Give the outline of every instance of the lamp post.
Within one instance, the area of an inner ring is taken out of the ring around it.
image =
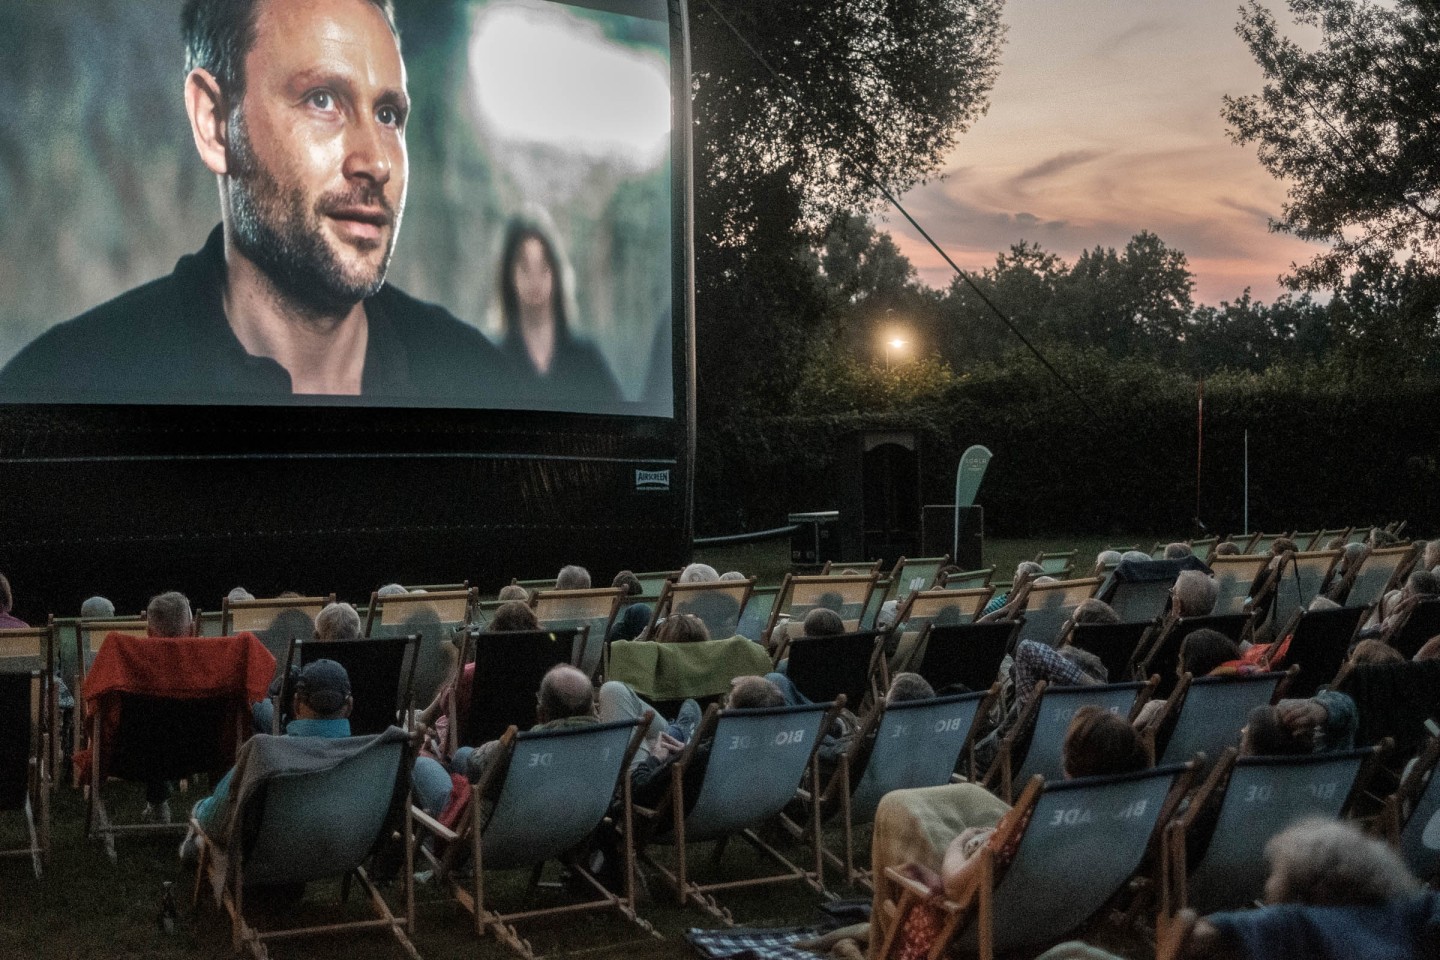
[[[887,340],[885,345],[886,369],[888,373],[891,368],[891,354],[892,350],[899,350],[904,348],[907,343],[903,339],[896,337]]]

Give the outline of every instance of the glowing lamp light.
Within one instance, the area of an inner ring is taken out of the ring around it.
[[[670,128],[670,96],[667,65],[662,57],[607,40],[597,24],[551,8],[519,3],[493,6],[478,16],[472,26],[468,49],[469,80],[478,111],[491,136],[506,141],[539,145],[646,169],[660,163],[666,155]]]
[[[897,350],[901,349],[906,345],[906,341],[897,337],[898,338],[892,338],[889,342],[890,347]]]

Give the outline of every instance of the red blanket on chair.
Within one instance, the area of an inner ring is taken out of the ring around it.
[[[147,638],[113,633],[108,635],[87,674],[81,691],[92,736],[98,722],[102,746],[107,754],[120,721],[121,695],[127,693],[178,699],[229,699],[234,701],[227,729],[235,732],[221,767],[232,762],[242,731],[249,731],[250,704],[263,699],[276,668],[275,659],[254,634],[244,633],[228,637]],[[89,749],[77,752],[74,762],[83,779],[89,778],[91,757]],[[101,754],[99,767],[102,780],[108,771],[107,756]]]

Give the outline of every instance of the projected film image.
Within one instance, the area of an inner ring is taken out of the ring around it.
[[[394,21],[372,0],[260,3],[243,57],[220,4],[148,0],[79,0],[62,4],[21,4],[0,19],[0,403],[264,404],[448,407],[673,416],[673,279],[669,29],[663,0],[395,2]]]

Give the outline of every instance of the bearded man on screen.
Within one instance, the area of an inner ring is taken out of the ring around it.
[[[184,101],[196,151],[218,180],[222,220],[200,252],[181,258],[172,274],[128,292],[40,336],[0,372],[0,399],[277,402],[293,395],[363,396],[380,402],[474,406],[509,392],[509,364],[480,332],[437,306],[421,302],[384,283],[404,209],[408,172],[405,128],[410,104],[391,0],[188,0],[181,15],[187,55]]]

